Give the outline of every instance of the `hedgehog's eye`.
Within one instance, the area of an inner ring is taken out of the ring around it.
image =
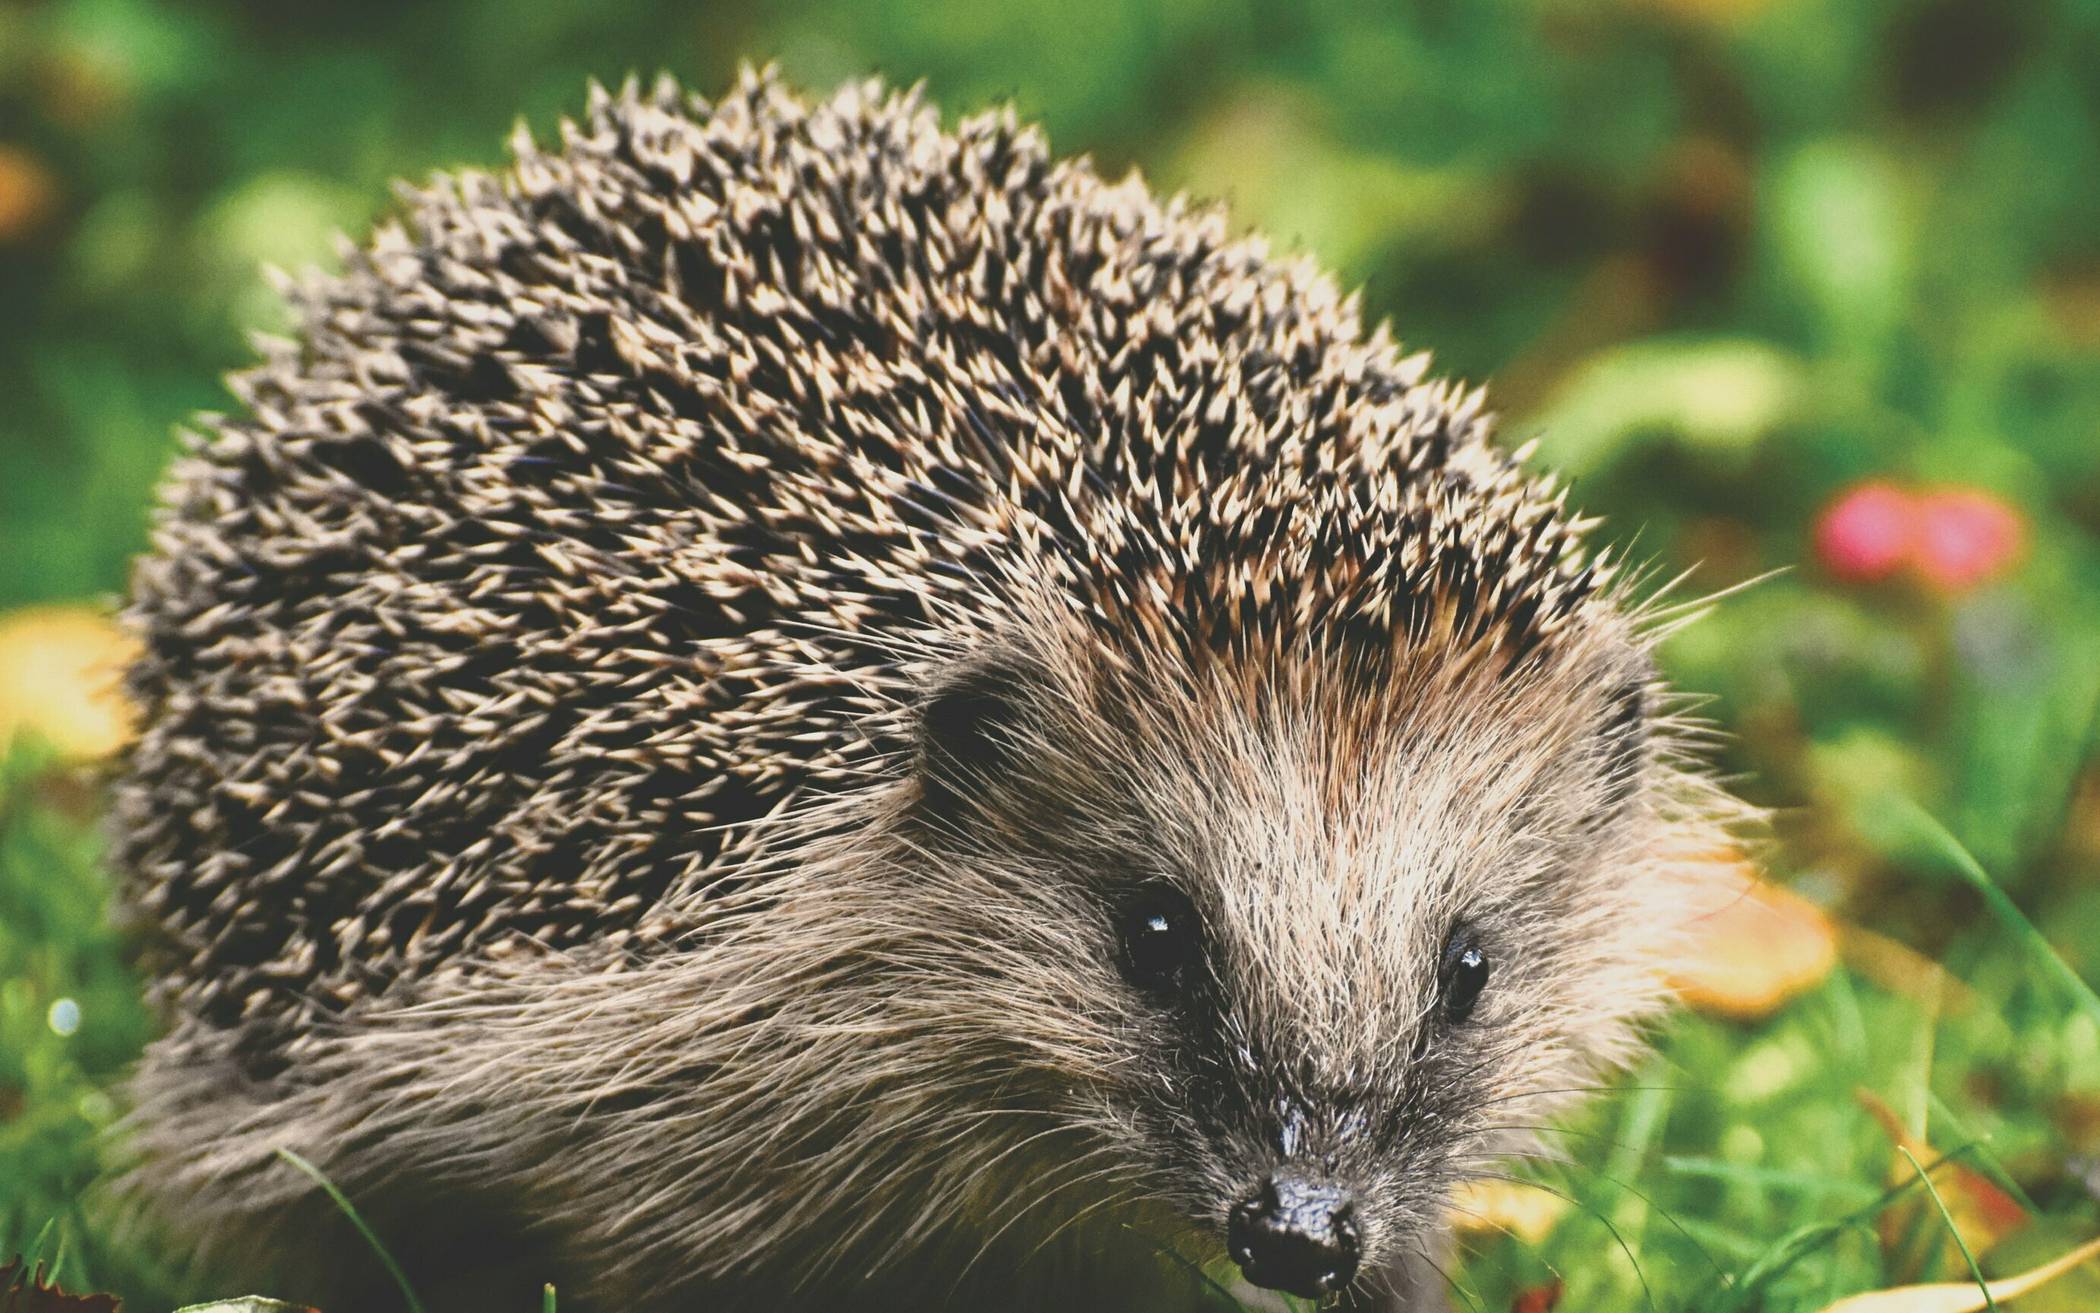
[[[1166,885],[1149,885],[1136,891],[1125,903],[1120,913],[1121,967],[1128,981],[1139,989],[1156,994],[1174,993],[1183,987],[1200,954],[1200,928],[1197,913],[1185,895]]]
[[[1470,1017],[1489,978],[1489,964],[1483,947],[1469,928],[1462,926],[1453,929],[1444,948],[1439,973],[1439,993],[1444,1016],[1452,1024],[1461,1024]]]

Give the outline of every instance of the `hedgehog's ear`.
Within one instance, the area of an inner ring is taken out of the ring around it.
[[[1021,706],[1029,673],[1015,660],[998,658],[972,660],[941,675],[928,689],[916,709],[920,773],[928,806],[949,813],[1007,775],[1024,725]]]

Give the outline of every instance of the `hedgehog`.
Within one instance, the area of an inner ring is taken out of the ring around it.
[[[201,419],[172,472],[126,613],[143,651],[128,679],[143,725],[113,790],[113,851],[164,1030],[135,1073],[125,1189],[199,1258],[331,1308],[384,1307],[397,1296],[295,1154],[347,1198],[435,1306],[516,1308],[551,1280],[568,1310],[1200,1306],[1208,1281],[1394,1310],[1439,1307],[1451,1193],[1539,1145],[1535,1127],[1633,1053],[1731,807],[1700,765],[1703,739],[1651,656],[1670,616],[1525,457],[1496,448],[1482,392],[1438,379],[1314,267],[1231,230],[1222,212],[1059,159],[1007,109],[945,127],[920,93],[860,82],[817,104],[750,69],[714,104],[665,81],[600,90],[550,149],[519,128],[506,170],[438,177],[333,273],[286,284],[295,329],[231,382],[239,413]]]

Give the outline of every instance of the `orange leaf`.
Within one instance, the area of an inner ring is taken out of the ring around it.
[[[1933,1181],[1954,1224],[1973,1250],[1987,1248],[2029,1219],[2026,1211],[2015,1199],[1984,1174],[1959,1161],[1942,1163],[1932,1170]],[[1899,1152],[1892,1161],[1889,1182],[1894,1185],[1909,1181],[1917,1173],[1910,1160],[1930,1168],[1940,1151],[1909,1133],[1894,1110],[1869,1090],[1855,1090],[1855,1097],[1877,1121],[1899,1151],[1908,1151],[1909,1160]],[[1951,1261],[1961,1262],[1958,1251],[1950,1256]]]
[[[2017,1276],[1987,1282],[1987,1288],[1973,1282],[1907,1286],[1847,1297],[1827,1307],[1822,1313],[1979,1313],[1995,1302],[2008,1301],[2032,1291],[2100,1255],[2100,1239],[2095,1239],[2045,1264]]]
[[[1730,855],[1728,875],[1701,885],[1703,906],[1695,907],[1690,929],[1692,941],[1669,975],[1673,986],[1688,1004],[1705,1012],[1741,1020],[1757,1020],[1770,1014],[1790,999],[1822,982],[1837,963],[1837,935],[1831,920],[1817,905],[1782,887],[1762,880],[1741,856]]]

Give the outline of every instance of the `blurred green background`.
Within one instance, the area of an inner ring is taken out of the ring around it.
[[[1613,535],[1692,595],[1766,577],[1670,641],[1668,666],[1731,734],[1724,761],[1745,795],[1776,809],[1772,869],[1848,925],[1847,967],[1769,1021],[1682,1021],[1637,1095],[1595,1115],[1622,1189],[1569,1169],[1578,1206],[1542,1240],[1484,1237],[1460,1274],[1478,1307],[1500,1309],[1559,1272],[1569,1308],[1811,1308],[1844,1291],[1951,1269],[1862,1225],[1749,1282],[1790,1229],[1868,1205],[1887,1177],[1890,1146],[1851,1091],[1873,1087],[1943,1151],[1961,1146],[2039,1219],[2004,1242],[2046,1257],[2038,1228],[2092,1234],[2100,1175],[2100,1024],[1890,801],[1909,797],[1943,820],[2086,980],[2100,977],[2100,222],[2100,4],[2093,0],[1414,0],[1410,3],[818,0],[797,3],[497,0],[0,0],[0,609],[113,597],[144,537],[151,488],[187,415],[226,404],[219,377],[249,357],[245,334],[284,323],[260,269],[319,263],[388,208],[390,180],[463,164],[494,165],[518,116],[543,135],[581,105],[584,80],[665,69],[710,94],[745,60],[774,61],[810,92],[871,72],[926,84],[950,116],[1010,98],[1066,152],[1229,203],[1235,220],[1318,256],[1446,371],[1493,383],[1507,442],[1533,438]],[[149,1030],[102,914],[91,777],[28,741],[7,756],[0,809],[0,1259],[54,1223],[77,1279],[167,1289],[82,1198],[115,1075]],[[1888,964],[1909,951],[1966,981],[1968,1008],[1944,1012]],[[1896,528],[1856,501],[1862,484],[1899,502]],[[1950,498],[1971,515],[1924,548]]]

